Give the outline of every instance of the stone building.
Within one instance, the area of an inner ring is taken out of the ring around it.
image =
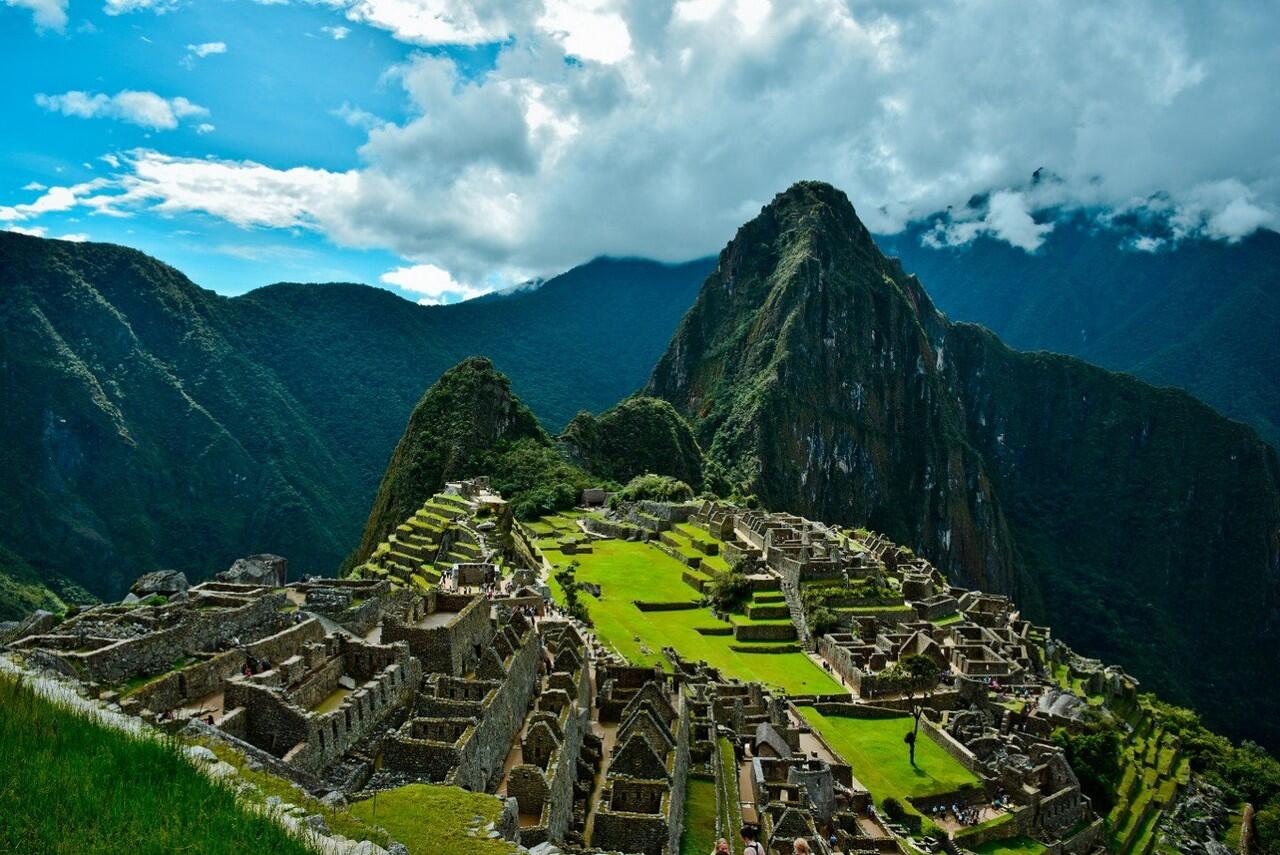
[[[318,772],[369,733],[378,724],[411,701],[422,677],[421,666],[405,644],[371,644],[339,635],[306,644],[298,652],[264,672],[230,682],[225,691],[224,714],[215,722],[216,726],[306,772]]]

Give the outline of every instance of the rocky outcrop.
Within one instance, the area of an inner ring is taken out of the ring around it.
[[[228,570],[216,575],[219,582],[259,585],[274,587],[283,587],[287,582],[287,559],[280,556],[269,554],[259,554],[236,560]]]
[[[420,507],[424,499],[441,490],[446,481],[460,479],[479,472],[474,456],[501,443],[527,438],[546,446],[551,442],[532,412],[512,393],[508,379],[485,358],[472,357],[445,372],[425,393],[412,414],[385,472],[355,557],[362,562],[400,523]]]
[[[129,593],[140,599],[155,595],[170,597],[185,593],[189,587],[188,580],[182,572],[172,569],[147,573],[137,578],[129,589]]]

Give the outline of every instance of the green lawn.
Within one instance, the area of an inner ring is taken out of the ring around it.
[[[516,844],[500,839],[486,839],[483,832],[485,826],[497,818],[501,810],[501,802],[493,796],[441,785],[412,784],[382,792],[374,798],[351,805],[351,812],[362,820],[385,828],[395,840],[404,844],[412,855],[440,855],[457,852],[472,855],[513,855],[517,850]],[[476,816],[483,817],[478,838],[468,835],[468,828]]]
[[[243,809],[229,787],[203,776],[181,755],[180,744],[127,735],[39,697],[9,677],[0,677],[0,851],[77,855],[99,853],[274,853],[304,855],[310,851],[268,817]]]
[[[910,765],[903,737],[912,727],[910,717],[883,719],[864,719],[823,715],[811,707],[801,707],[802,715],[852,767],[853,775],[869,790],[877,804],[891,796],[899,800],[907,810],[912,810],[907,798],[944,794],[979,783],[977,778],[921,731],[916,753],[916,768]]]
[[[994,841],[978,846],[973,850],[980,855],[1039,855],[1046,851],[1046,847],[1029,837],[1016,837],[1005,840]]]
[[[708,855],[712,850],[716,841],[717,796],[715,780],[706,780],[689,777],[686,784],[686,792],[684,812],[684,824],[680,845],[681,855]]]
[[[566,564],[570,559],[579,561],[578,580],[601,584],[602,599],[582,594],[600,639],[633,663],[645,665],[662,663],[661,648],[671,646],[686,658],[706,661],[729,677],[765,683],[793,694],[838,694],[847,691],[802,653],[768,654],[733,651],[730,646],[736,643],[732,636],[703,636],[695,630],[700,627],[725,627],[729,625],[717,620],[707,608],[642,613],[632,601],[697,603],[701,596],[681,578],[686,567],[653,545],[617,540],[596,540],[593,554],[566,556],[558,552],[547,554],[554,564]],[[563,603],[563,593],[552,579],[553,597]]]

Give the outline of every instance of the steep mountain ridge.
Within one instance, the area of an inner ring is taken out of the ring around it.
[[[1034,619],[1053,617],[1070,644],[1127,665],[1148,686],[1181,703],[1191,702],[1220,727],[1278,744],[1280,728],[1251,714],[1261,699],[1280,700],[1273,681],[1260,679],[1280,666],[1280,469],[1274,451],[1254,433],[1174,389],[1159,389],[1064,356],[1017,353],[977,326],[951,324],[935,310],[920,284],[878,250],[843,194],[826,185],[804,182],[781,194],[730,242],[650,379],[648,392],[665,398],[688,417],[713,466],[722,468],[737,491],[757,493],[765,504],[836,522],[870,526],[922,552],[959,582],[1014,594]]]
[[[758,495],[767,507],[788,507],[826,520],[861,523],[929,551],[933,560],[959,581],[1018,593],[1023,601],[1035,601],[1035,591],[1016,572],[1003,517],[980,460],[963,441],[963,414],[953,395],[940,353],[947,326],[917,282],[882,255],[842,194],[827,185],[805,182],[782,194],[732,240],[654,371],[647,392],[667,399],[691,421],[713,467],[722,469],[732,490]]]
[[[333,572],[355,543],[391,451],[423,389],[448,367],[479,351],[511,365],[515,383],[554,428],[582,409],[602,410],[640,386],[709,264],[666,265],[629,259],[600,259],[534,288],[492,298],[479,305],[420,307],[383,290],[354,285],[275,285],[229,299],[200,288],[177,271],[134,250],[110,245],[53,241],[0,231],[0,406],[5,414],[0,450],[0,543],[21,560],[0,566],[13,590],[29,588],[27,566],[74,598],[77,584],[101,596],[118,597],[128,580],[145,571],[174,565],[195,576],[220,570],[246,552],[273,551],[288,555],[299,572]],[[13,597],[13,603],[53,602],[37,592]]]
[[[388,464],[356,552],[356,561],[364,561],[383,540],[428,497],[443,488],[446,481],[471,477],[477,456],[502,444],[527,439],[548,447],[550,440],[532,412],[512,394],[509,381],[484,357],[472,357],[445,372],[426,392],[415,407]]]

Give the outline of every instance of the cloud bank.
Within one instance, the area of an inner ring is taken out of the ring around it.
[[[248,228],[310,228],[342,246],[388,248],[413,263],[391,274],[435,300],[444,281],[465,285],[546,275],[602,253],[680,260],[715,251],[775,193],[802,177],[826,180],[847,191],[868,227],[884,233],[951,206],[957,212],[932,239],[955,244],[987,233],[1033,252],[1052,226],[1032,216],[1046,205],[1160,211],[1180,233],[1236,240],[1259,227],[1275,226],[1280,205],[1280,124],[1280,18],[1253,1],[1112,3],[1093,0],[1001,2],[690,0],[320,0],[345,27],[376,27],[411,45],[504,43],[493,70],[474,80],[439,55],[415,54],[388,74],[401,87],[411,115],[398,124],[370,120],[346,106],[337,115],[368,130],[358,168],[343,172],[137,151],[125,155],[110,185],[77,193],[75,204],[102,213],[201,211]],[[107,114],[160,129],[177,125],[180,107],[155,95],[154,110],[127,110],[111,96],[69,93],[49,98],[49,107],[73,115]],[[1028,184],[1041,166],[1062,178]],[[983,206],[965,207],[974,194],[986,194]]]

